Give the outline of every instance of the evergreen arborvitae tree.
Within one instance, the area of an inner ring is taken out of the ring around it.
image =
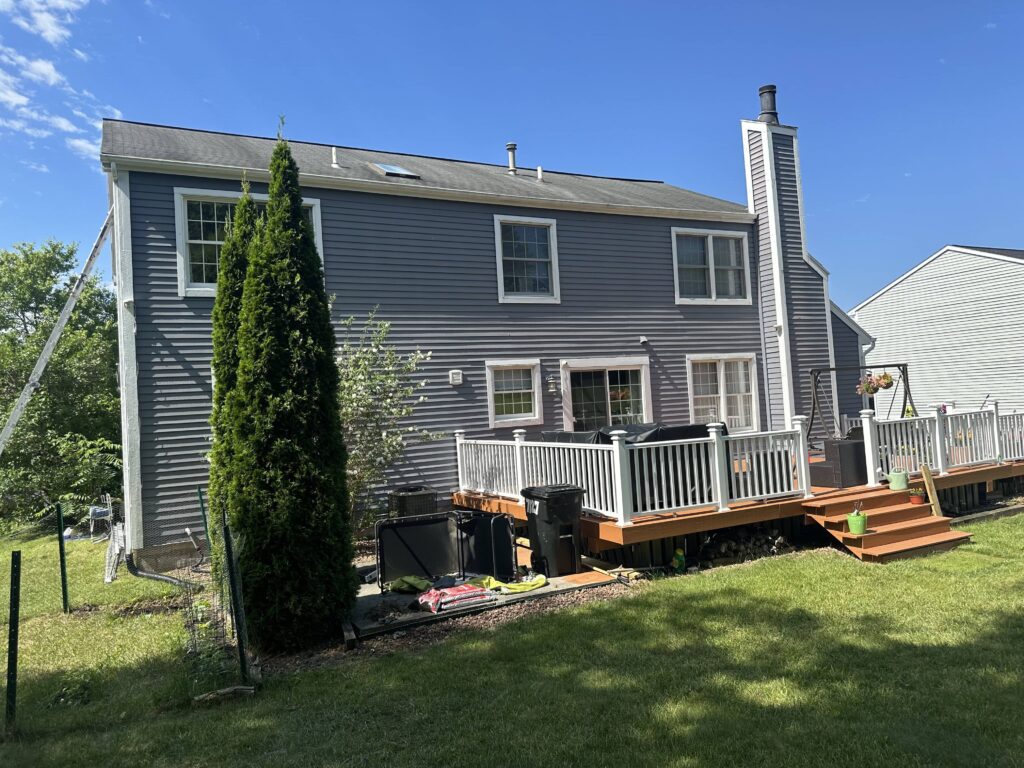
[[[211,417],[212,442],[208,499],[209,528],[214,539],[214,560],[219,563],[219,548],[217,535],[220,530],[222,511],[226,510],[227,480],[231,474],[232,437],[230,430],[231,419],[227,412],[237,378],[238,356],[238,332],[244,284],[249,260],[248,253],[254,237],[257,219],[256,207],[249,193],[249,185],[243,180],[242,189],[243,193],[231,216],[219,258],[216,297],[212,314],[213,332],[212,368],[214,377],[213,403]]]
[[[339,635],[356,593],[350,525],[347,514],[346,457],[340,427],[335,342],[322,269],[311,226],[303,214],[298,172],[288,144],[280,138],[271,157],[269,199],[265,218],[252,246],[243,293],[238,341],[238,375],[229,410],[233,440],[231,488],[228,499],[233,529],[240,535],[239,564],[250,636],[257,647],[268,650],[297,648]]]

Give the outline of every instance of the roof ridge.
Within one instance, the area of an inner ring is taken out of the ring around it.
[[[506,168],[503,164],[406,152],[350,146],[293,139],[286,139],[291,143],[364,152],[370,152],[415,158],[460,163],[470,165],[480,165],[498,168]],[[103,122],[128,124],[141,126],[224,136],[238,138],[245,138],[270,141],[276,141],[276,137],[261,136],[257,135],[197,128],[115,118],[103,118]],[[664,180],[620,177],[555,170],[544,168],[544,173],[580,177],[649,184],[664,184],[671,187]],[[516,167],[522,170],[534,170],[528,167]],[[722,199],[723,202],[733,202]]]

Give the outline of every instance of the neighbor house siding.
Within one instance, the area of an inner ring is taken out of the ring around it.
[[[761,132],[747,130],[746,135],[749,156],[751,200],[754,212],[758,215],[757,226],[758,241],[763,244],[762,257],[759,262],[759,273],[762,334],[764,342],[764,370],[763,385],[768,412],[767,424],[775,428],[784,428],[786,419],[784,403],[780,388],[782,373],[779,348],[779,338],[776,328],[777,322],[774,281],[770,256],[771,237],[765,162],[764,140]]]
[[[418,348],[433,354],[422,370],[427,401],[416,408],[415,425],[444,436],[438,441],[413,444],[391,474],[390,483],[423,482],[445,491],[457,484],[453,432],[464,428],[470,437],[511,437],[511,429],[489,430],[484,361],[523,357],[541,359],[542,379],[558,375],[560,359],[649,355],[654,419],[672,424],[689,423],[686,354],[749,353],[762,358],[756,234],[751,226],[506,207],[306,188],[303,195],[320,200],[327,290],[334,298],[334,322],[379,308],[379,317],[392,323],[392,341],[405,352]],[[136,173],[132,175],[132,219],[138,330],[142,476],[147,548],[180,537],[185,524],[198,525],[195,490],[206,483],[208,469],[212,298],[180,298],[177,293],[173,193],[174,186],[233,190],[237,182]],[[671,231],[672,226],[746,231],[750,237],[753,303],[749,306],[677,306],[674,301]],[[557,219],[561,304],[498,304],[493,215],[525,215]],[[544,430],[563,428],[561,401],[542,387],[544,425],[530,428],[532,438]],[[447,376],[450,369],[463,370],[463,385],[450,386]],[[761,372],[756,370],[759,394],[763,395]],[[764,426],[764,401],[758,404]]]
[[[1002,412],[1024,409],[1024,261],[1007,261],[949,249],[865,305],[858,308],[853,318],[878,341],[867,357],[867,364],[908,362],[912,397],[919,408],[930,403],[955,401],[958,408],[974,409],[988,399],[998,399]],[[901,396],[898,387],[875,396],[876,410],[882,417],[900,412],[899,403],[889,406],[893,395]]]
[[[811,368],[830,368],[829,329],[829,314],[825,278],[805,259],[795,152],[795,136],[773,132],[772,136],[775,165],[776,193],[779,209],[780,233],[785,273],[786,306],[788,315],[791,358],[791,372],[794,382],[794,413],[810,416],[812,404],[812,394],[809,375]],[[832,393],[832,378],[822,375],[818,393],[819,399],[826,401],[824,409],[831,409]]]
[[[856,367],[860,365],[860,350],[861,338],[843,319],[833,312],[831,316],[835,363],[837,367]],[[856,393],[856,386],[862,374],[856,370],[836,371],[838,412],[855,418],[864,407],[862,397]]]

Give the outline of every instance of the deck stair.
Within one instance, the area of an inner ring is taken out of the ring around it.
[[[861,488],[848,493],[841,492],[807,500],[803,505],[807,518],[822,526],[860,560],[883,562],[952,548],[971,539],[971,534],[950,529],[951,518],[933,515],[931,506],[911,504],[907,493],[891,491],[887,489],[868,490]],[[847,517],[858,501],[868,518],[866,534],[861,535],[849,533]]]

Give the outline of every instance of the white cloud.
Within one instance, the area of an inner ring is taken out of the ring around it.
[[[52,45],[57,46],[71,37],[70,27],[75,21],[74,14],[86,6],[90,0],[0,0],[0,12],[10,16],[13,23],[26,31],[41,37]]]
[[[2,69],[0,69],[0,104],[4,105],[10,108],[19,107],[29,103],[29,98],[18,90],[18,79]]]
[[[33,162],[28,160],[21,160],[21,164],[33,171],[40,173],[49,173],[49,169],[46,164]]]
[[[989,30],[993,30],[997,28],[998,24],[994,22],[987,22],[984,26],[985,29]]]
[[[17,69],[21,76],[32,81],[51,86],[60,85],[66,80],[57,70],[53,62],[45,59],[32,59],[21,54],[17,50],[0,44],[0,62]]]
[[[121,117],[120,111],[102,102],[87,89],[76,90],[58,68],[63,58],[74,57],[83,62],[90,61],[90,55],[79,48],[64,49],[67,57],[57,56],[52,59],[30,56],[0,42],[0,128],[26,137],[26,143],[58,134],[68,135],[64,144],[69,151],[94,162],[99,152],[99,136],[102,126],[101,117],[109,115]],[[90,0],[0,0],[0,20],[7,16],[14,23],[57,47],[69,40],[76,13],[88,4]]]
[[[68,148],[75,153],[84,158],[90,160],[98,160],[100,152],[100,139],[90,140],[82,138],[69,138],[64,141]]]
[[[34,138],[45,138],[52,135],[53,131],[32,126],[24,120],[16,118],[12,119],[0,118],[0,128],[5,128],[9,130],[27,135]]]

